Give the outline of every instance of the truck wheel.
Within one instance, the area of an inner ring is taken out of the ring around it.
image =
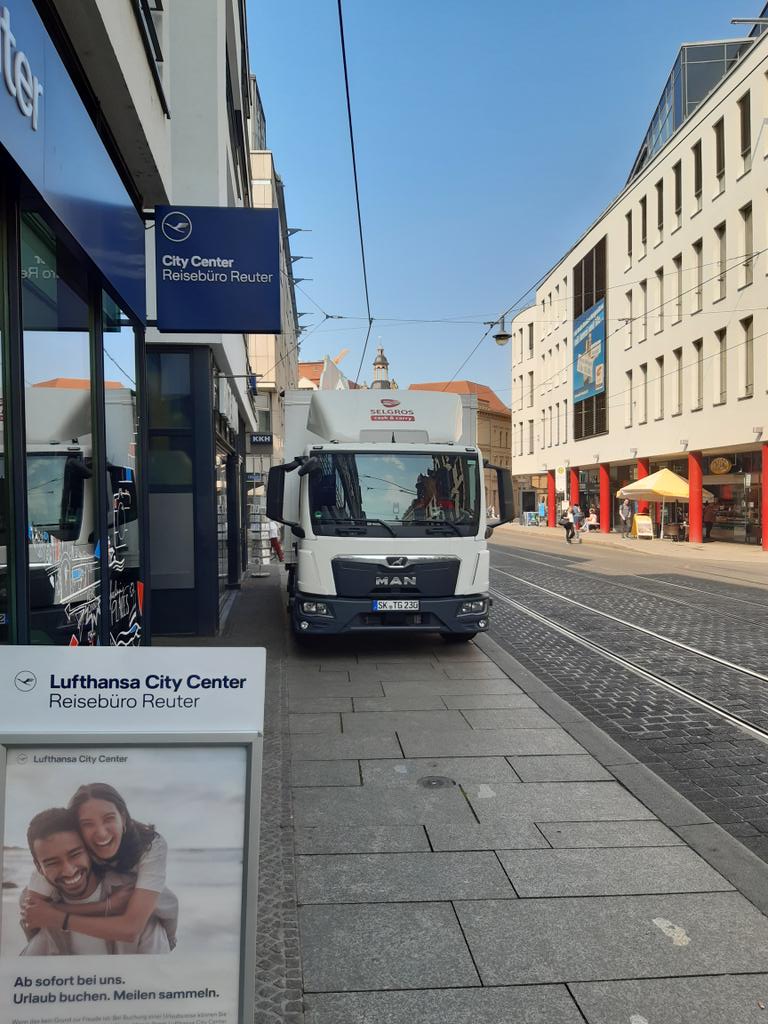
[[[468,642],[476,636],[476,633],[441,633],[441,637],[445,643],[463,643]]]

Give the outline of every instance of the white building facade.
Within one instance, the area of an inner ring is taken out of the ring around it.
[[[563,499],[598,508],[601,530],[610,531],[617,520],[617,488],[666,466],[691,480],[691,506],[679,512],[689,520],[686,536],[768,545],[765,531],[768,454],[768,219],[765,215],[768,173],[768,37],[759,34],[749,39],[683,46],[624,190],[537,287],[535,303],[516,317],[512,325],[512,468],[523,509],[546,498],[550,526]],[[714,513],[702,509],[702,488],[714,496]],[[557,493],[565,469],[565,490]]]

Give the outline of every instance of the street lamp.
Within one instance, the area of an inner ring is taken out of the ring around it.
[[[498,323],[498,330],[493,335],[495,341],[497,345],[502,346],[506,344],[511,338],[511,334],[506,330],[505,323],[505,316],[503,315]]]

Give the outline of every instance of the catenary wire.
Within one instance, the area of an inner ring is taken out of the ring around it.
[[[348,120],[348,125],[353,171],[354,185],[364,287],[368,324],[359,366],[354,383],[358,382],[366,352],[373,324],[371,312],[364,240],[361,211],[357,165],[352,116],[350,92],[343,19],[342,0],[337,0],[338,18]]]

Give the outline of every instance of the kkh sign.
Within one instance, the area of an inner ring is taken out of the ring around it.
[[[278,210],[240,208],[157,206],[155,210],[156,281],[157,285],[157,327],[161,332],[222,333],[281,333]]]

